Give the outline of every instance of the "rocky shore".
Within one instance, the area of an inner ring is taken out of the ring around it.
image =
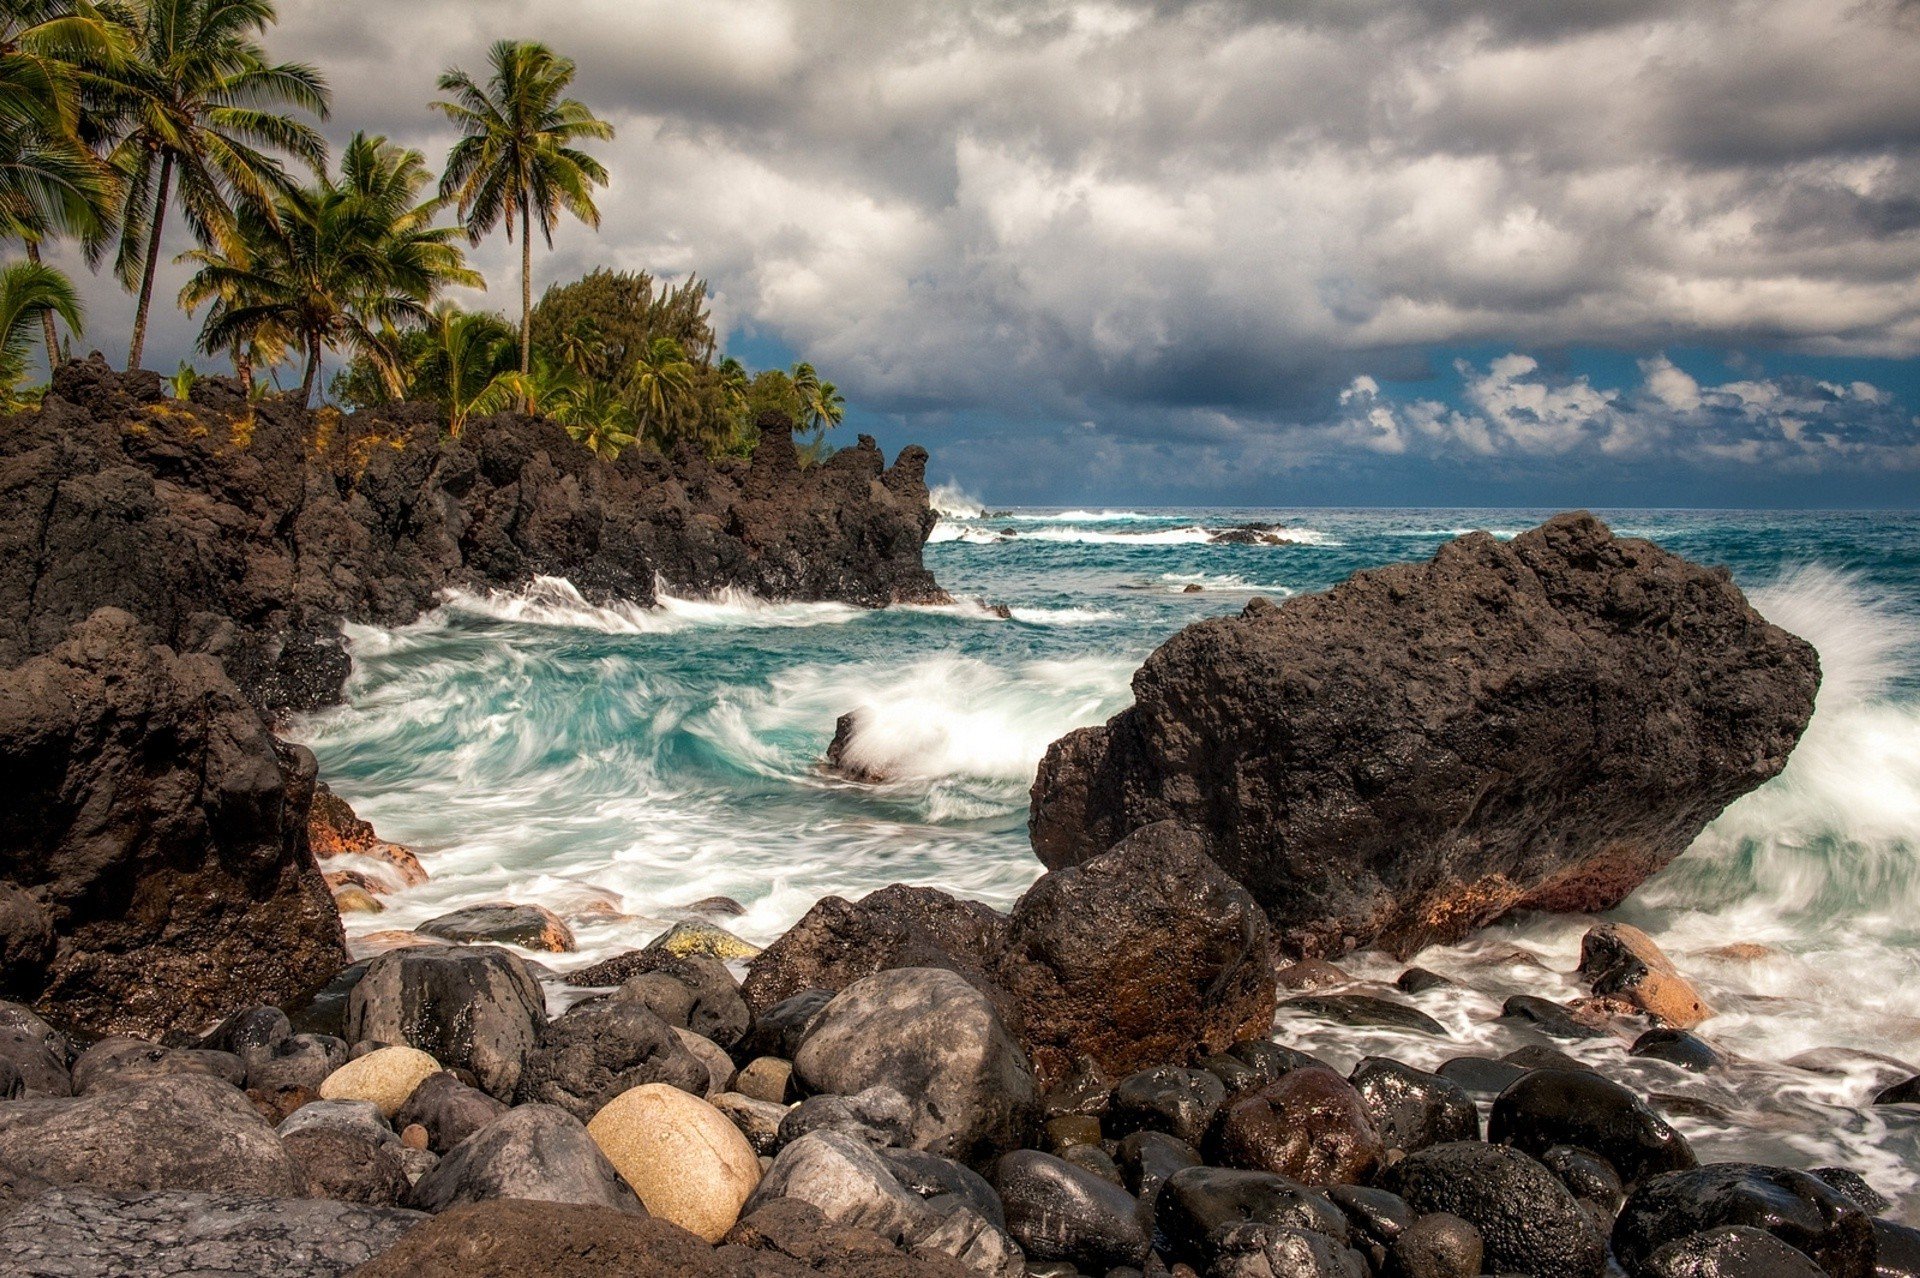
[[[510,587],[549,573],[604,595],[649,600],[654,581],[869,604],[939,597],[918,556],[931,522],[918,450],[886,468],[870,442],[804,472],[774,421],[750,466],[628,456],[605,467],[537,421],[496,418],[447,443],[407,409],[365,420],[244,405],[217,381],[169,402],[155,380],[79,363],[63,370],[44,409],[0,436],[0,598],[13,605],[0,647],[0,753],[21,796],[0,847],[0,1033],[0,1275],[676,1275],[1272,1278],[1795,1278],[1920,1274],[1920,1241],[1859,1169],[1706,1162],[1637,1079],[1722,1072],[1707,999],[1646,934],[1609,922],[1586,935],[1576,1000],[1507,996],[1498,1013],[1517,1049],[1448,1052],[1434,1069],[1372,1051],[1308,1052],[1283,1030],[1306,1022],[1362,1045],[1381,1026],[1447,1044],[1448,978],[1415,966],[1376,986],[1322,958],[1357,947],[1407,952],[1522,907],[1595,909],[1621,900],[1733,798],[1779,771],[1808,719],[1819,674],[1810,648],[1756,615],[1726,577],[1569,515],[1505,545],[1469,536],[1428,563],[1359,574],[1336,591],[1189,628],[1136,677],[1137,707],[1054,746],[1034,788],[1034,844],[1050,868],[1006,913],[920,886],[822,900],[764,951],[691,918],[629,953],[567,971],[567,923],[531,905],[473,907],[382,938],[381,952],[350,962],[334,906],[404,888],[429,871],[319,784],[311,754],[274,737],[273,714],[339,695],[342,621],[405,621],[449,588]],[[1900,1078],[1875,1100],[1909,1106],[1920,1078]]]

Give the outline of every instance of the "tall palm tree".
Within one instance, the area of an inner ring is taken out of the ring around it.
[[[238,205],[261,208],[270,223],[278,218],[278,202],[294,188],[275,152],[290,156],[319,173],[325,166],[326,145],[318,132],[282,107],[327,118],[330,97],[320,73],[304,63],[271,63],[256,37],[278,19],[272,0],[145,0],[127,68],[98,91],[116,140],[110,158],[125,178],[116,272],[139,295],[127,365],[136,368],[141,360],[167,212],[175,201],[202,248],[226,248],[236,229]]]
[[[278,197],[270,213],[242,210],[242,221],[272,218],[236,239],[255,245],[243,257],[208,249],[185,255],[200,268],[181,296],[184,305],[216,301],[202,337],[209,351],[265,333],[292,335],[307,355],[299,402],[310,404],[327,347],[341,344],[369,357],[397,389],[399,374],[389,335],[399,329],[429,323],[431,303],[447,285],[481,286],[480,276],[466,266],[455,228],[434,227],[433,220],[443,206],[438,199],[418,200],[429,179],[421,153],[389,145],[384,138],[354,134],[342,156],[342,175]]]
[[[821,434],[838,426],[844,417],[845,401],[833,382],[816,379],[810,395],[804,402],[808,427]]]
[[[38,263],[20,262],[0,267],[0,407],[11,408],[18,406],[17,389],[24,376],[36,326],[44,313],[55,313],[77,332],[83,327],[83,308],[71,281],[58,270]]]
[[[30,264],[41,264],[40,243],[57,235],[74,235],[88,246],[90,259],[110,235],[119,189],[118,177],[82,138],[82,82],[97,70],[109,70],[123,62],[131,39],[126,29],[84,0],[7,0],[0,4],[0,237],[21,239]],[[40,312],[49,370],[58,362],[58,344],[54,308]]]
[[[678,342],[669,336],[654,337],[647,350],[636,361],[629,385],[629,394],[647,431],[658,445],[665,446],[666,419],[692,384],[695,371]]]
[[[577,100],[563,96],[576,76],[575,64],[539,43],[507,40],[494,44],[489,55],[491,73],[484,87],[457,67],[444,73],[437,87],[453,99],[434,103],[464,134],[450,153],[441,188],[443,196],[454,200],[471,241],[476,244],[504,221],[510,239],[518,230],[521,252],[520,372],[531,373],[532,231],[537,224],[549,248],[562,209],[596,229],[601,221],[591,190],[608,182],[605,168],[576,145],[585,140],[611,140],[615,131]]]

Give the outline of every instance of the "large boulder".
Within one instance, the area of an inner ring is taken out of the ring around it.
[[[1402,953],[1460,937],[1515,907],[1582,911],[1609,908],[1680,853],[1727,804],[1779,772],[1810,718],[1819,675],[1813,648],[1757,615],[1725,571],[1698,566],[1582,514],[1562,515],[1506,544],[1479,532],[1445,545],[1431,561],[1359,572],[1332,590],[1189,626],[1153,654],[1134,677],[1135,704],[1102,726],[1078,730],[1051,746],[1034,783],[1030,825],[1036,852],[1051,869],[1089,861],[1141,826],[1176,819],[1208,835],[1213,857],[1262,903],[1287,951],[1322,955],[1374,944]]]
[[[1647,1270],[1651,1257],[1672,1242],[1722,1227],[1736,1226],[1761,1230],[1807,1255],[1832,1278],[1872,1278],[1876,1269],[1876,1243],[1872,1217],[1848,1197],[1804,1171],[1742,1163],[1719,1163],[1652,1176],[1638,1187],[1623,1206],[1612,1232],[1613,1251],[1629,1274],[1638,1276]]]
[[[912,1146],[962,1161],[980,1162],[1018,1143],[1037,1115],[1039,1092],[1030,1063],[986,996],[957,974],[943,969],[905,968],[871,975],[847,987],[814,1019],[794,1059],[795,1075],[809,1091],[851,1095],[876,1086],[889,1087],[907,1097],[913,1106]]]
[[[644,1084],[621,1094],[596,1114],[588,1126],[588,1134],[653,1215],[670,1221],[714,1242],[736,1223],[742,1207],[759,1183],[762,1171],[757,1155],[729,1118],[703,1100],[666,1084]]]
[[[1100,857],[1044,875],[1013,907],[1008,944],[999,964],[1000,983],[1021,1002],[1026,1043],[1043,1081],[1064,1077],[1084,1056],[1109,1075],[1121,1076],[1152,1065],[1200,1059],[1247,1038],[1264,1038],[1270,1029],[1276,1001],[1266,918],[1253,898],[1209,859],[1202,837],[1170,822],[1137,830]]]
[[[1486,1266],[1493,1272],[1552,1274],[1559,1278],[1600,1278],[1607,1261],[1607,1242],[1585,1209],[1547,1167],[1513,1149],[1476,1142],[1455,1142],[1430,1146],[1387,1168],[1379,1185],[1401,1196],[1417,1216],[1445,1212],[1469,1222],[1482,1236]]]
[[[585,1122],[618,1094],[646,1083],[664,1083],[700,1096],[706,1094],[710,1071],[676,1035],[674,1029],[640,1001],[611,996],[582,1001],[544,1026],[538,1043],[526,1058],[516,1091],[520,1101],[557,1105]]]
[[[175,1190],[115,1193],[72,1187],[45,1193],[0,1220],[0,1271],[44,1278],[114,1278],[135,1273],[145,1278],[207,1278],[211,1275],[273,1275],[277,1278],[336,1278],[384,1251],[426,1217],[413,1211],[312,1198],[271,1198],[240,1192],[212,1193]]]
[[[32,905],[51,940],[37,961],[11,960],[0,974],[2,994],[94,1031],[158,1037],[172,1030],[202,1031],[229,1009],[260,1001],[290,1002],[348,963],[339,917],[306,843],[306,818],[317,769],[310,751],[278,741],[213,657],[176,655],[128,613],[104,608],[76,626],[63,644],[0,677],[0,769],[7,776],[11,818],[0,831],[1,920]]]
[[[370,1040],[413,1047],[430,1055],[443,1066],[470,1070],[484,1090],[504,1100],[513,1097],[525,1060],[547,1023],[543,992],[522,959],[502,947],[420,946],[391,951],[374,959],[350,994],[346,1037],[352,1041]]]
[[[198,1073],[134,1081],[78,1098],[21,1100],[0,1104],[0,1197],[17,1196],[27,1187],[80,1185],[105,1190],[188,1190],[283,1197],[300,1193],[301,1181],[278,1136],[238,1089]]]

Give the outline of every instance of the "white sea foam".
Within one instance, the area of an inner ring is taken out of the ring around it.
[[[1273,596],[1286,597],[1295,593],[1291,588],[1275,583],[1251,583],[1236,574],[1183,573],[1171,572],[1161,574],[1159,580],[1166,584],[1166,589],[1173,593],[1186,593],[1189,586],[1199,586],[1203,592],[1261,593]]]
[[[944,519],[972,519],[980,517],[984,512],[984,507],[978,499],[965,492],[957,483],[950,481],[936,486],[930,491],[929,502],[931,509]]]
[[[657,604],[651,607],[618,600],[598,605],[587,600],[572,583],[563,578],[543,576],[516,590],[477,592],[450,590],[442,606],[446,612],[535,626],[594,631],[610,634],[673,634],[700,628],[763,628],[843,624],[866,614],[864,610],[840,603],[772,603],[732,588],[702,596],[675,596],[663,585],[656,588]]]
[[[1164,520],[1167,516],[1120,510],[1093,510],[1076,509],[1057,513],[1029,513],[1019,512],[1008,514],[1006,518],[1013,522],[1058,523],[1076,524],[1085,523],[1130,522],[1148,522]]]

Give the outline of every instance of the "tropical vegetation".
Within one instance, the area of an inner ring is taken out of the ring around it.
[[[198,354],[225,359],[248,395],[287,394],[304,406],[323,393],[351,408],[411,399],[436,405],[449,434],[458,436],[475,418],[512,409],[551,419],[596,455],[609,460],[640,442],[664,452],[690,447],[714,456],[751,452],[763,414],[781,413],[804,433],[803,461],[820,460],[846,401],[810,364],[756,371],[722,351],[705,280],[661,281],[643,272],[598,270],[534,296],[534,236],[549,246],[563,217],[598,228],[596,194],[611,178],[592,145],[613,140],[614,128],[572,95],[576,64],[538,42],[499,40],[478,76],[454,67],[439,76],[433,108],[458,134],[438,175],[422,153],[358,132],[333,159],[322,131],[333,102],[319,68],[274,58],[266,46],[278,18],[273,0],[0,0],[0,242],[18,245],[16,260],[0,262],[0,408],[17,407],[32,365],[58,366],[86,318],[68,266],[110,269],[132,302],[128,367],[141,365],[167,236],[179,226],[193,243],[176,260],[190,269],[177,303],[200,321]],[[486,289],[464,252],[500,230],[518,245],[520,298],[516,317],[456,305],[453,294]],[[186,361],[165,385],[183,399],[204,374]],[[281,391],[281,368],[298,375]]]

